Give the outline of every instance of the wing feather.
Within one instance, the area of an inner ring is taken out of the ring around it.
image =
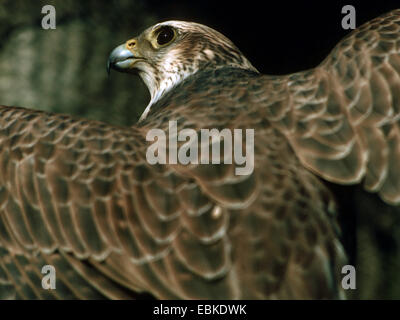
[[[265,77],[265,84],[268,89],[268,100],[263,102],[267,109],[265,115],[275,127],[285,134],[302,163],[311,171],[329,181],[342,184],[351,184],[363,181],[365,188],[370,191],[378,192],[385,201],[392,204],[400,204],[400,156],[399,152],[400,88],[400,10],[396,10],[377,18],[357,29],[338,44],[329,56],[315,69],[273,79]],[[275,110],[276,103],[271,101],[281,101],[280,96],[286,96],[287,105],[282,104]],[[279,83],[280,87],[279,91],[274,90],[274,83]]]
[[[84,120],[18,108],[0,107],[0,159],[1,163],[0,226],[0,296],[12,298],[72,298],[89,299],[138,297],[139,293],[148,292],[158,298],[270,298],[333,297],[335,293],[328,284],[338,269],[341,253],[327,249],[337,239],[330,220],[326,215],[322,185],[309,182],[315,178],[305,170],[294,156],[283,136],[269,126],[260,129],[256,141],[256,168],[252,174],[243,178],[234,175],[234,165],[178,165],[150,166],[145,159],[147,144],[144,133],[158,122],[157,116],[147,127],[121,128]],[[57,288],[53,293],[41,288],[41,269],[45,264],[54,265],[57,271]],[[334,270],[317,268],[331,259],[339,259]],[[321,288],[307,285],[317,272],[319,281],[328,283]],[[278,154],[287,154],[288,163],[280,164]],[[294,223],[292,214],[301,217]],[[185,113],[178,107],[175,115]],[[246,116],[242,115],[240,122],[246,123]],[[190,107],[182,106],[190,114]],[[227,98],[226,105],[234,103]],[[292,281],[304,276],[302,281]]]

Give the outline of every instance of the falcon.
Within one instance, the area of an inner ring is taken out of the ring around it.
[[[93,121],[13,107],[0,107],[0,298],[116,299],[139,298],[146,293],[157,299],[327,299],[345,298],[341,270],[347,263],[337,222],[337,201],[327,184],[360,184],[369,192],[378,194],[383,202],[396,207],[400,202],[400,10],[395,10],[362,26],[339,43],[322,63],[314,69],[282,76],[261,75],[229,39],[211,28],[193,22],[171,21],[156,24],[112,51],[107,68],[139,75],[150,91],[151,99],[139,122],[131,127],[119,127]],[[249,175],[236,175],[233,163],[207,164],[150,164],[145,155],[150,143],[146,138],[150,129],[168,130],[170,121],[175,121],[178,130],[231,129],[254,129],[254,169]],[[41,287],[43,266],[53,266],[56,271],[56,290],[46,290]]]

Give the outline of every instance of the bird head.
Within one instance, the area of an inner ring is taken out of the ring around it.
[[[151,100],[141,118],[145,118],[149,111],[152,104],[156,102],[166,93],[189,76],[208,68],[235,67],[258,72],[233,43],[220,33],[206,26],[197,23],[178,21],[169,21],[159,23],[147,29],[137,37],[130,39],[113,50],[109,58],[107,66],[109,72],[111,68],[118,71],[139,74],[150,92]]]

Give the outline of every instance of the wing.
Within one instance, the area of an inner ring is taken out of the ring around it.
[[[264,77],[265,85],[262,89],[269,94],[267,99],[259,98],[259,102],[267,106],[262,113],[279,130],[287,137],[300,160],[311,171],[329,181],[342,184],[352,184],[362,181],[366,189],[372,192],[378,192],[385,201],[391,204],[400,204],[400,129],[399,125],[400,113],[400,10],[395,10],[362,26],[339,43],[325,61],[315,69],[281,77]]]
[[[0,298],[80,298],[87,299],[110,298],[139,298],[138,293],[147,292],[158,298],[337,298],[337,277],[343,256],[328,211],[329,195],[317,179],[300,165],[283,136],[270,126],[264,128],[256,142],[256,168],[252,175],[239,179],[233,174],[232,165],[187,166],[149,165],[145,157],[147,145],[143,128],[119,128],[99,123],[18,108],[0,107]],[[53,265],[56,270],[56,290],[44,290],[41,286],[43,265]],[[288,155],[288,163],[280,164],[278,154]],[[156,117],[149,127],[163,126]],[[227,99],[227,106],[235,101]]]

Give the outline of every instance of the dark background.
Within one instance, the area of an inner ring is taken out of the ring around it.
[[[341,13],[342,7],[349,4],[355,7],[357,15],[357,26],[380,15],[400,7],[400,1],[323,1],[266,1],[241,1],[237,3],[229,1],[169,1],[148,1],[147,9],[156,11],[160,20],[180,19],[193,21],[205,24],[221,32],[234,42],[261,73],[280,74],[290,73],[314,67],[326,57],[332,49],[350,30],[342,30],[341,21],[344,15]]]
[[[139,79],[127,74],[113,73],[108,78],[105,68],[108,55],[114,47],[137,35],[146,28],[159,21],[174,19],[199,22],[214,28],[224,34],[234,42],[260,72],[270,74],[287,74],[317,66],[349,31],[341,28],[342,6],[350,4],[356,7],[357,27],[365,22],[400,6],[399,1],[306,1],[243,1],[236,3],[232,1],[189,1],[97,0],[0,0],[0,104],[21,106],[100,120],[119,125],[131,125],[135,123],[147,104],[149,97],[146,89]],[[350,256],[350,262],[357,266],[357,291],[351,296],[357,298],[400,298],[400,216],[399,209],[383,205],[379,198],[365,194],[357,187],[334,187],[340,203],[341,218],[345,244]],[[47,4],[53,4],[57,11],[57,30],[43,30],[41,26],[41,7]]]

